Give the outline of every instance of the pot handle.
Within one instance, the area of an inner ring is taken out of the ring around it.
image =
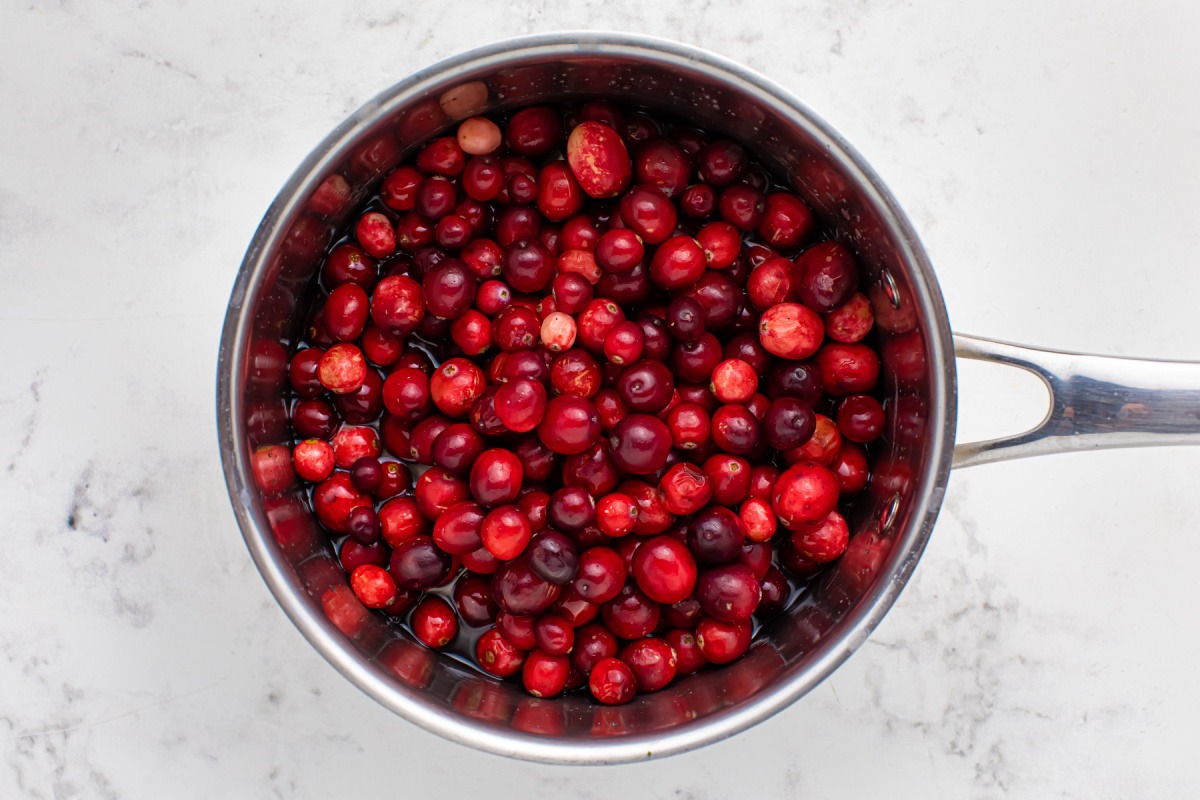
[[[1040,378],[1050,393],[1050,407],[1043,421],[1026,432],[1014,436],[956,445],[952,465],[962,467],[1052,453],[1113,448],[1192,444],[1200,444],[1200,363],[1141,359],[1061,352],[957,334],[953,337],[956,356],[1022,368]]]

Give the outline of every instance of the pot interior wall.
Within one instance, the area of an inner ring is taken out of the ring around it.
[[[913,513],[937,466],[929,464],[929,441],[943,421],[929,422],[936,372],[947,369],[944,363],[928,364],[931,338],[944,335],[914,299],[914,256],[921,249],[889,218],[883,202],[827,132],[756,85],[694,67],[682,56],[609,46],[602,50],[528,47],[504,61],[417,76],[365,108],[338,130],[299,172],[269,212],[247,258],[233,301],[248,308],[232,371],[234,402],[220,412],[231,416],[233,446],[239,449],[240,500],[266,538],[271,557],[343,651],[364,660],[398,695],[508,736],[553,737],[557,742],[649,735],[696,725],[716,715],[734,713],[826,658],[825,672],[844,657],[829,655],[883,592],[896,591],[918,555],[929,527]],[[493,681],[451,657],[430,652],[372,615],[356,639],[347,639],[323,619],[320,599],[328,588],[346,582],[329,543],[296,493],[265,499],[246,474],[249,453],[258,446],[289,441],[285,393],[287,360],[312,297],[320,262],[346,213],[421,142],[455,124],[443,107],[451,95],[467,96],[484,88],[482,107],[449,107],[457,117],[545,102],[576,102],[601,96],[666,115],[739,140],[813,206],[827,230],[854,250],[864,270],[864,288],[876,309],[890,419],[885,445],[876,449],[870,485],[852,514],[853,539],[843,559],[826,571],[786,614],[765,627],[747,657],[727,668],[695,675],[619,708],[599,707],[581,696],[542,700],[527,696],[517,685]],[[349,183],[354,198],[339,215],[324,217],[314,212],[309,200],[320,183],[336,174]],[[899,548],[905,537],[921,537]]]

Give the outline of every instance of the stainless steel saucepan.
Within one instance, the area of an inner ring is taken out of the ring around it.
[[[504,42],[451,58],[402,80],[362,107],[319,144],[292,175],[264,217],[237,276],[225,321],[218,368],[217,407],[221,455],[234,510],[251,555],[280,605],[316,649],[337,669],[380,703],[435,733],[495,753],[544,762],[589,764],[626,762],[677,753],[728,737],[781,710],[813,688],[860,646],[896,600],[921,556],[943,500],[951,467],[1072,450],[1193,443],[1200,439],[1200,365],[1055,352],[952,334],[938,283],[917,234],[883,183],[852,147],[804,105],[778,86],[737,64],[690,46],[625,34],[563,33]],[[806,198],[828,229],[856,252],[878,320],[889,414],[886,444],[877,454],[865,502],[857,504],[848,551],[798,604],[766,627],[746,657],[727,668],[694,675],[622,707],[598,707],[584,697],[536,700],[514,685],[493,681],[453,658],[426,650],[374,618],[354,640],[340,634],[322,614],[320,596],[346,577],[298,494],[264,498],[251,477],[252,450],[289,439],[284,395],[288,353],[310,304],[321,257],[347,211],[325,216],[311,198],[324,181],[345,181],[356,201],[423,141],[473,113],[600,96],[676,117],[739,140]],[[1051,393],[1050,411],[1036,428],[1011,438],[956,445],[956,356],[1018,366],[1042,378]]]

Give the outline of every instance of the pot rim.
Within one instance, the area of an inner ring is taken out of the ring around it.
[[[312,646],[339,672],[386,708],[447,739],[496,754],[552,764],[610,764],[632,762],[685,752],[729,737],[777,713],[817,686],[862,644],[896,601],[926,546],[942,502],[951,466],[956,420],[956,375],[948,316],[934,271],[913,227],[888,188],[854,148],[802,102],[774,82],[733,61],[699,48],[660,38],[619,32],[564,31],[507,39],[449,57],[408,76],[364,103],[312,150],[283,185],[254,234],[236,277],[223,327],[218,360],[217,423],[223,471],[235,514],[251,557],[279,605]],[[872,589],[840,623],[841,632],[824,637],[809,656],[807,667],[741,703],[680,726],[648,734],[575,742],[494,729],[432,703],[418,691],[404,691],[376,664],[366,661],[293,585],[274,545],[262,508],[256,507],[245,435],[236,424],[242,416],[241,377],[253,321],[247,310],[255,308],[272,243],[283,234],[280,225],[312,191],[314,178],[364,130],[398,106],[436,85],[452,86],[456,76],[541,52],[545,55],[622,55],[711,73],[742,94],[789,117],[801,118],[809,132],[831,153],[873,206],[910,269],[909,283],[926,325],[926,358],[930,373],[929,418],[944,422],[929,429],[929,450],[922,473],[914,478],[915,497],[906,530],[894,534],[899,540]]]

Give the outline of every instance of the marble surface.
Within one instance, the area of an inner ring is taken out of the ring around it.
[[[588,769],[529,766],[448,744],[381,709],[333,671],[286,621],[253,568],[234,523],[218,466],[213,407],[215,356],[228,290],[253,227],[294,165],[346,113],[396,79],[443,56],[509,35],[582,26],[643,31],[701,45],[753,66],[797,93],[861,149],[908,209],[936,264],[955,326],[975,334],[1098,352],[1200,358],[1195,321],[1200,199],[1200,6],[1178,3],[1090,3],[700,2],[294,2],[25,0],[0,7],[0,506],[3,510],[0,592],[0,798],[352,797],[734,797],[1169,797],[1195,794],[1200,691],[1195,677],[1200,450],[1122,451],[987,466],[954,475],[934,538],[911,586],[863,649],[811,695],[757,728],[700,752],[642,765]],[[1005,431],[1039,416],[1037,392],[1019,379],[984,368],[963,368],[962,437]]]

